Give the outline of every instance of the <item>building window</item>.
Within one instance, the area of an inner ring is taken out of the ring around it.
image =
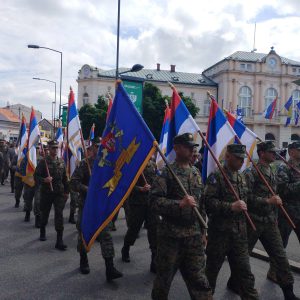
[[[292,68],[292,70],[295,74],[297,72],[297,68]]]
[[[239,95],[239,108],[242,109],[242,113],[244,117],[250,117],[252,113],[252,94],[251,90],[248,86],[244,86],[240,88]]]
[[[206,97],[208,98],[204,100],[203,111],[203,115],[205,116],[209,116],[210,106],[210,101],[208,97]]]
[[[276,90],[277,89],[272,88],[268,88],[265,95],[265,109],[269,108],[268,107],[278,95],[278,94]],[[275,116],[277,113],[277,108],[275,108]]]
[[[267,133],[265,136],[265,140],[268,141],[275,141],[275,136],[271,133]]]
[[[252,64],[246,63],[241,63],[240,65],[240,69],[244,71],[252,71]]]
[[[83,95],[83,105],[85,105],[89,103],[89,96],[87,92],[86,91]]]

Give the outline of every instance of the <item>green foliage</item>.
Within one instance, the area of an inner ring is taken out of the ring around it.
[[[164,113],[166,106],[166,100],[170,106],[171,98],[167,96],[162,96],[161,91],[157,87],[150,83],[146,82],[144,87],[143,94],[143,117],[148,126],[157,140],[159,141],[164,117]],[[183,93],[179,92],[180,97],[181,97],[190,113],[194,118],[199,111],[199,108],[195,106],[191,98],[183,95]]]
[[[108,106],[105,100],[104,96],[98,96],[98,98],[97,103],[93,105],[89,104],[83,105],[79,111],[79,116],[81,123],[82,130],[84,139],[88,139],[89,138],[90,130],[94,122],[95,126],[95,136],[101,137],[103,131],[105,126],[106,120],[106,115]]]

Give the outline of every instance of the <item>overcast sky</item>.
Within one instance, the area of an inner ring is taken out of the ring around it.
[[[121,12],[120,67],[129,67],[136,63],[141,63],[147,68],[155,68],[158,61],[163,69],[169,69],[170,64],[175,64],[177,71],[201,73],[204,69],[236,51],[251,51],[253,46],[254,23],[257,22],[256,43],[257,52],[268,53],[272,45],[280,55],[300,62],[300,44],[299,40],[300,24],[300,0],[294,0],[212,0],[208,1],[190,0],[121,0]],[[28,49],[27,44],[34,44],[55,49],[63,52],[63,74],[62,103],[66,103],[69,87],[73,87],[76,96],[78,71],[84,63],[103,69],[115,68],[116,54],[117,8],[118,0],[0,0],[0,105],[21,103],[28,106],[32,105],[43,113],[44,117],[51,118],[51,103],[54,99],[54,84],[31,79],[34,77],[39,77],[57,82],[57,102],[59,98],[60,54],[42,49]]]

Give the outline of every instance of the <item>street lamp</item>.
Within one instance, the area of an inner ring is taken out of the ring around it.
[[[55,133],[55,128],[56,128],[55,124],[56,112],[56,83],[57,82],[53,81],[47,79],[34,77],[31,79],[45,81],[53,83],[55,88],[55,97],[54,104],[55,102],[54,107],[54,120],[52,117],[53,121],[54,131]],[[52,101],[52,105],[53,107],[53,103]]]
[[[131,67],[132,68],[126,71],[120,72],[118,72],[118,74],[119,76],[124,74],[126,73],[133,72],[137,72],[143,69],[144,67],[143,65],[139,64],[135,64]]]
[[[28,48],[35,49],[45,49],[59,53],[60,53],[60,59],[61,57],[60,62],[60,92],[59,109],[59,119],[61,119],[61,100],[62,84],[62,52],[51,48],[39,46],[37,45],[28,45]]]

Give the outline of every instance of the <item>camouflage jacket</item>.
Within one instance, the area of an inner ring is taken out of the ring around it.
[[[236,232],[242,225],[246,230],[246,220],[243,212],[234,212],[231,208],[232,203],[236,201],[235,197],[226,183],[223,176],[219,170],[218,170],[209,176],[206,183],[204,192],[205,204],[209,220],[209,229],[215,229],[219,231]],[[248,191],[244,175],[238,172],[232,172],[224,165],[224,170],[235,190],[239,196],[239,199],[247,203]]]
[[[192,207],[188,207],[180,208],[179,204],[184,195],[179,185],[173,177],[169,170],[165,167],[162,171],[162,174],[156,177],[152,185],[152,189],[150,195],[151,204],[161,219],[158,229],[159,234],[181,238],[200,234],[200,225],[194,212]],[[179,167],[175,161],[171,166],[185,188],[188,194],[194,197],[197,203],[198,208],[205,218],[204,208],[204,204],[201,197],[202,191],[202,186],[200,174],[195,167],[183,168]]]
[[[265,201],[272,196],[272,195],[267,187],[263,182],[259,176],[253,165],[244,171],[244,173],[249,191],[250,191],[248,199],[248,211],[253,220],[255,220],[266,223],[271,222],[275,222],[277,219],[277,205],[269,204]],[[271,166],[267,166],[259,162],[258,161],[257,166],[275,193],[277,192],[277,184],[275,174],[272,170]]]
[[[293,216],[293,221],[300,221],[300,175],[294,170],[286,165],[282,163],[279,167],[277,171],[278,190],[284,204],[284,206],[288,208],[289,212],[291,211]],[[290,159],[289,163],[300,171],[300,163],[294,160]]]
[[[148,203],[148,197],[149,193],[145,192],[141,192],[140,190],[145,184],[145,182],[142,176],[140,176],[128,199],[127,201],[132,205],[147,205]],[[148,184],[152,185],[154,179],[156,174],[156,164],[151,160],[150,159],[143,172],[143,173],[145,177]]]
[[[47,158],[43,158],[39,161],[35,170],[34,177],[36,184],[41,185],[41,194],[52,193],[56,194],[69,193],[69,183],[67,178],[65,165],[63,160],[59,158],[53,159],[49,156],[45,157]],[[52,180],[53,192],[51,191],[50,184],[44,182],[44,178],[48,176],[45,163],[46,159],[50,175],[53,179]]]
[[[72,175],[70,183],[71,189],[76,192],[80,192],[80,198],[79,196],[78,203],[79,209],[83,210],[84,203],[87,193],[90,177],[90,176],[86,159],[83,159],[75,169]],[[90,157],[88,159],[91,171],[94,163],[94,159]]]
[[[10,167],[10,161],[9,150],[7,146],[3,146],[5,147],[0,147],[0,152],[2,153],[3,159],[3,168],[7,168],[6,169]]]

